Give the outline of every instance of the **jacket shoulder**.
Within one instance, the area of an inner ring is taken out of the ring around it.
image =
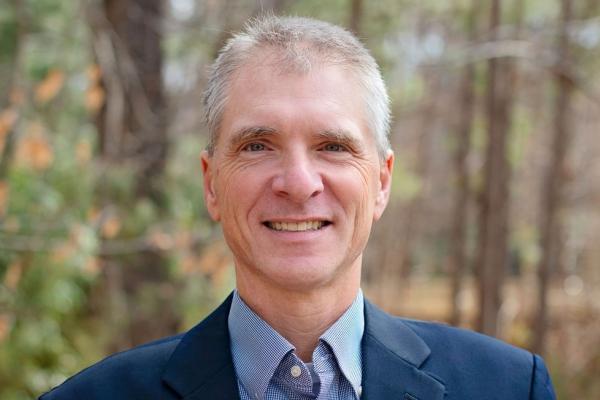
[[[49,392],[40,397],[40,400],[108,400],[164,400],[180,398],[179,394],[191,392],[202,381],[213,377],[216,368],[231,364],[227,326],[227,318],[232,295],[230,295],[216,310],[187,332],[148,343],[129,350],[112,355],[80,372]]]
[[[468,358],[472,361],[483,361],[487,362],[491,361],[500,363],[505,362],[526,366],[531,365],[532,359],[532,354],[525,350],[492,337],[466,329],[453,327],[442,323],[403,319],[403,322],[407,325],[424,340],[431,349],[433,355],[451,357],[454,359]]]
[[[184,334],[180,334],[144,344],[128,350],[114,354],[85,369],[68,379],[63,383],[40,397],[40,400],[89,399],[110,398],[115,399],[136,399],[169,398],[162,394],[167,389],[161,385],[161,375],[166,364]]]
[[[425,362],[422,368],[446,383],[447,394],[452,398],[473,398],[472,396],[483,393],[489,393],[492,387],[498,398],[555,399],[551,382],[542,358],[528,351],[509,344],[497,339],[472,331],[437,323],[403,319],[404,323],[420,337],[424,340],[431,350],[430,356]]]

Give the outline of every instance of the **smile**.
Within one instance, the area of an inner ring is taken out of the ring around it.
[[[292,232],[296,232],[313,231],[318,230],[325,226],[331,223],[327,221],[320,221],[316,220],[314,221],[286,222],[270,221],[265,222],[264,225],[273,230],[280,231]]]

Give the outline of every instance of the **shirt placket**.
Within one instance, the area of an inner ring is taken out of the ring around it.
[[[323,342],[320,342],[313,354],[313,363],[315,371],[319,377],[320,381],[320,386],[317,400],[337,399],[339,396],[330,396],[337,393],[337,388],[334,387],[338,377],[337,369],[335,364],[335,360],[331,352]]]
[[[273,381],[285,392],[286,392],[289,398],[300,399],[314,399],[312,391],[312,378],[308,369],[304,363],[294,353],[290,353],[284,357],[277,369],[273,377]]]

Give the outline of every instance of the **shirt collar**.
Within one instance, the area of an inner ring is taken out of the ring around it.
[[[290,343],[247,306],[236,290],[233,297],[228,320],[228,325],[231,341],[232,357],[236,372],[243,386],[250,392],[251,396],[258,395],[262,400],[270,380],[281,361],[287,353],[294,350],[294,346]]]
[[[272,376],[283,358],[290,352],[295,350],[294,346],[290,343],[247,306],[235,290],[228,319],[228,325],[231,341],[232,357],[236,372],[243,386],[253,395],[258,394],[259,398],[263,398]],[[364,299],[361,289],[351,305],[344,313],[319,339],[328,344],[336,359],[341,371],[352,386],[355,392],[359,394],[362,377],[362,370],[361,343],[364,330]]]
[[[362,364],[361,343],[364,331],[364,300],[362,290],[359,289],[358,293],[354,301],[339,319],[319,338],[331,347],[341,371],[352,386],[356,394],[360,395],[360,387],[362,380]]]

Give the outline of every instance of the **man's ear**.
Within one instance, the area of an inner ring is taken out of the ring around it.
[[[379,220],[383,213],[388,203],[390,195],[394,160],[394,154],[392,150],[388,150],[384,160],[380,162],[379,185],[379,190],[376,197],[373,219],[375,221]]]
[[[204,150],[201,154],[201,165],[203,174],[204,194],[204,198],[207,209],[211,217],[215,221],[220,221],[220,214],[214,184],[214,160],[213,156],[209,155],[208,151]]]

